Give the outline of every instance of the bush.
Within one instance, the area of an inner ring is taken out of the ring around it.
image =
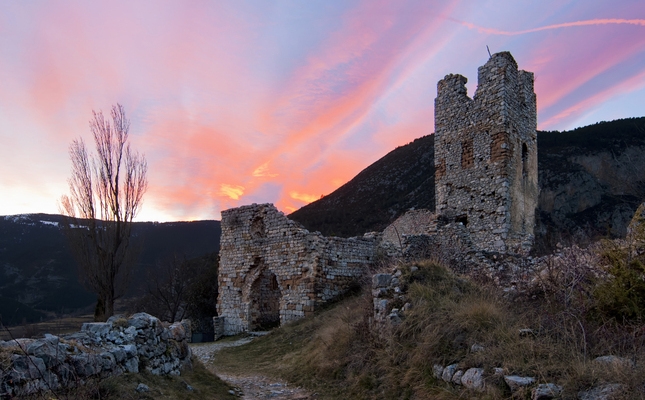
[[[609,275],[608,279],[597,286],[593,293],[596,301],[596,316],[605,319],[615,318],[619,321],[642,321],[645,316],[645,203],[638,208],[629,228],[627,237],[625,241],[605,241],[601,255],[605,270]]]
[[[599,284],[593,294],[596,301],[596,314],[602,318],[615,318],[620,321],[637,320],[642,320],[645,316],[645,261],[641,257],[637,258],[629,257],[627,250],[614,248],[605,252],[604,257],[608,264],[606,271],[611,275],[606,282]]]

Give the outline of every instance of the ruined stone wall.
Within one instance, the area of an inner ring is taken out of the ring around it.
[[[526,250],[532,242],[538,191],[537,172],[536,100],[533,88],[533,73],[518,70],[516,62],[508,52],[494,54],[485,65],[479,68],[478,87],[473,98],[468,98],[465,85],[467,79],[460,75],[448,75],[438,83],[438,93],[435,103],[435,149],[436,211],[439,216],[451,222],[462,222],[471,234],[473,242],[483,250],[500,252]]]
[[[255,204],[222,211],[219,275],[218,322],[224,335],[230,335],[263,327],[279,316],[279,323],[283,323],[309,315],[320,305],[345,292],[372,261],[376,250],[376,240],[359,238],[344,239],[338,238],[326,238],[317,232],[311,233],[295,222],[288,219],[271,204]]]
[[[398,218],[383,231],[382,238],[382,243],[389,243],[400,248],[403,240],[403,235],[427,235],[436,233],[437,223],[435,213],[425,209],[420,209],[416,210],[410,210]]]
[[[389,226],[383,233],[348,239],[323,237],[319,232],[312,233],[287,218],[271,204],[244,206],[222,212],[217,332],[228,335],[305,317],[321,305],[346,291],[374,260],[377,251],[387,256],[461,258],[467,254],[481,265],[487,265],[481,252],[520,253],[529,249],[532,242],[538,191],[537,172],[536,98],[533,89],[533,73],[520,71],[509,52],[494,54],[485,65],[479,68],[477,91],[472,99],[467,96],[464,76],[448,75],[438,83],[438,93],[435,103],[435,145],[436,215],[427,210],[410,211]],[[453,249],[457,254],[445,255],[446,249]]]
[[[317,307],[333,299],[342,294],[353,285],[357,283],[357,278],[360,278],[366,271],[366,267],[372,264],[376,251],[377,244],[376,240],[370,240],[363,238],[351,238],[347,239],[335,237],[328,237],[325,241],[322,251],[322,257],[316,287],[316,302],[315,306]]]
[[[145,370],[155,375],[180,375],[183,368],[191,368],[191,350],[188,344],[188,336],[184,326],[189,325],[188,320],[167,325],[147,313],[139,313],[126,318],[122,316],[113,316],[104,323],[84,323],[80,332],[60,337],[48,334],[42,339],[32,339],[22,338],[5,342],[0,339],[0,398],[20,398],[41,393],[41,397],[49,398],[60,390],[84,386],[89,379],[113,377],[127,372],[136,373]],[[42,392],[50,392],[49,396],[44,396]]]

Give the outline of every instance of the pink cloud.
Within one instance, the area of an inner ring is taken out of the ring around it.
[[[569,22],[549,25],[524,30],[514,31],[508,31],[491,28],[482,27],[469,22],[450,19],[457,22],[470,29],[474,29],[481,33],[496,35],[514,36],[543,31],[551,30],[574,27],[587,26],[610,25],[619,25],[623,24],[628,25],[645,26],[645,19],[621,19],[617,18],[603,19],[594,19],[590,20]]]
[[[428,2],[361,1],[340,3],[302,3],[295,8],[259,3],[220,3],[123,2],[103,3],[73,2],[44,3],[39,6],[0,6],[0,74],[5,84],[0,92],[0,126],[2,143],[12,146],[11,151],[1,150],[0,171],[13,173],[41,188],[45,181],[63,189],[48,201],[54,202],[65,190],[68,171],[67,146],[74,137],[90,138],[87,125],[92,109],[107,111],[114,102],[123,103],[132,121],[132,145],[148,156],[150,185],[144,208],[161,219],[219,218],[219,210],[255,201],[272,201],[287,211],[332,191],[393,148],[432,132],[434,99],[437,79],[468,64],[474,71],[484,58],[471,51],[496,35],[500,47],[508,44],[523,69],[536,71],[539,108],[546,125],[558,126],[601,104],[604,97],[629,91],[628,81],[637,86],[643,63],[635,62],[645,47],[645,35],[618,34],[614,30],[643,32],[642,19],[599,18],[600,11],[567,15],[572,21],[516,31],[446,23],[446,18],[486,10],[462,1]],[[552,14],[563,8],[549,5]]]

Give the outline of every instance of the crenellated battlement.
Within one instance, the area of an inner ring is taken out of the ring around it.
[[[435,148],[436,212],[444,220],[464,223],[476,244],[483,250],[493,251],[526,250],[532,242],[538,191],[537,175],[536,99],[533,87],[534,78],[532,73],[520,70],[511,54],[507,52],[493,54],[486,64],[478,68],[478,86],[472,99],[468,97],[465,85],[467,79],[461,75],[449,74],[438,83],[435,104]]]

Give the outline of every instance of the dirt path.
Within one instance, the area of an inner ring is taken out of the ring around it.
[[[218,372],[216,367],[212,364],[213,355],[218,351],[224,348],[244,345],[252,341],[255,337],[247,337],[231,342],[217,342],[197,344],[191,345],[192,353],[205,365],[222,379],[234,387],[235,394],[246,400],[272,399],[297,400],[302,400],[317,399],[316,395],[310,393],[299,387],[289,386],[286,382],[272,378],[259,375],[234,375]]]

